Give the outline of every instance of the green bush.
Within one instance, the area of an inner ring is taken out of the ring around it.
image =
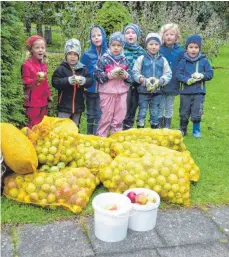
[[[1,30],[2,47],[1,52],[1,113],[1,122],[10,122],[17,126],[24,126],[26,120],[23,107],[24,97],[23,87],[20,76],[21,70],[20,72],[21,65],[23,62],[24,53],[23,49],[25,40],[25,35],[17,13],[14,7],[13,3],[7,2],[2,2],[2,14],[1,21],[2,25]]]
[[[130,14],[128,11],[121,3],[117,2],[105,2],[105,3],[101,9],[97,12],[96,19],[97,24],[101,25],[105,30],[107,34],[108,38],[113,32],[118,31],[122,31],[124,27],[128,24],[132,22],[132,19]]]

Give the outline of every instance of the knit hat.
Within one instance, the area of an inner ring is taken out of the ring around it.
[[[114,41],[119,41],[124,47],[124,35],[120,32],[116,32],[112,34],[111,35],[109,41],[109,45]]]
[[[196,43],[199,47],[201,50],[202,44],[202,40],[201,36],[197,34],[192,34],[194,35],[189,36],[186,41],[185,46],[186,50],[188,46],[188,45],[192,43]]]
[[[31,51],[33,45],[36,40],[43,40],[46,45],[46,42],[44,38],[38,35],[34,35],[30,37],[29,37],[27,41],[26,42],[26,49],[29,51]]]
[[[128,24],[124,29],[123,33],[125,34],[127,30],[127,29],[131,28],[130,29],[134,30],[136,34],[138,39],[139,39],[141,32],[140,27],[136,24]]]
[[[65,45],[65,49],[64,51],[66,56],[69,52],[74,52],[78,54],[79,58],[81,55],[81,48],[80,41],[74,38],[69,40],[68,40]]]
[[[159,34],[157,33],[149,33],[146,38],[145,44],[147,47],[147,45],[150,40],[154,40],[159,43],[160,47],[162,43],[161,42],[161,38]]]

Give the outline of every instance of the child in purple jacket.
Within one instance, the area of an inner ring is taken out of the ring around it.
[[[100,84],[99,88],[100,98],[100,106],[102,113],[99,123],[97,131],[97,135],[107,137],[109,133],[112,134],[118,131],[122,130],[122,123],[124,119],[126,114],[127,104],[127,93],[129,88],[124,82],[132,82],[131,77],[128,73],[128,67],[126,59],[123,53],[124,41],[123,33],[116,32],[111,35],[109,42],[109,48],[105,54],[101,58],[96,65],[94,74],[96,79]]]

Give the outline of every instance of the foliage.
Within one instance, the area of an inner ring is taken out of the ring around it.
[[[2,122],[10,122],[17,126],[21,126],[25,123],[25,119],[23,105],[24,99],[23,86],[21,82],[20,75],[20,68],[23,61],[24,53],[23,49],[25,37],[25,35],[17,13],[12,3],[8,2],[2,2],[1,33],[1,38],[2,42],[1,49],[1,96],[1,118]]]
[[[225,15],[220,15],[215,10],[215,6],[210,2],[148,2],[128,2],[127,6],[135,22],[141,26],[144,36],[153,31],[159,31],[161,26],[167,23],[178,23],[181,30],[183,38],[181,43],[184,45],[184,43],[188,35],[193,34],[200,34],[203,39],[203,50],[210,59],[218,55],[219,51],[219,46],[223,44],[228,36],[228,27],[225,21]]]
[[[100,10],[98,10],[96,17],[96,22],[104,28],[106,32],[108,37],[114,32],[117,31],[122,31],[123,29],[127,24],[132,22],[132,19],[130,14],[123,4],[118,2],[113,2],[107,1]]]
[[[76,38],[80,40],[81,44],[81,48],[84,50],[89,40],[89,34],[90,26],[94,24],[95,22],[95,16],[97,11],[100,6],[100,3],[96,1],[82,1],[78,2],[68,2],[64,9],[58,10],[60,11],[56,14],[57,24],[60,26],[61,32],[65,40],[76,37]]]

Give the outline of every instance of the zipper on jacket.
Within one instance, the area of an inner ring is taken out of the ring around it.
[[[61,91],[61,93],[59,97],[58,103],[59,105],[62,99],[63,91]]]
[[[72,86],[74,87],[74,91],[72,101],[72,113],[75,113],[75,101],[76,89],[76,85]]]
[[[29,102],[31,102],[32,96],[32,90],[30,90],[29,95]]]

